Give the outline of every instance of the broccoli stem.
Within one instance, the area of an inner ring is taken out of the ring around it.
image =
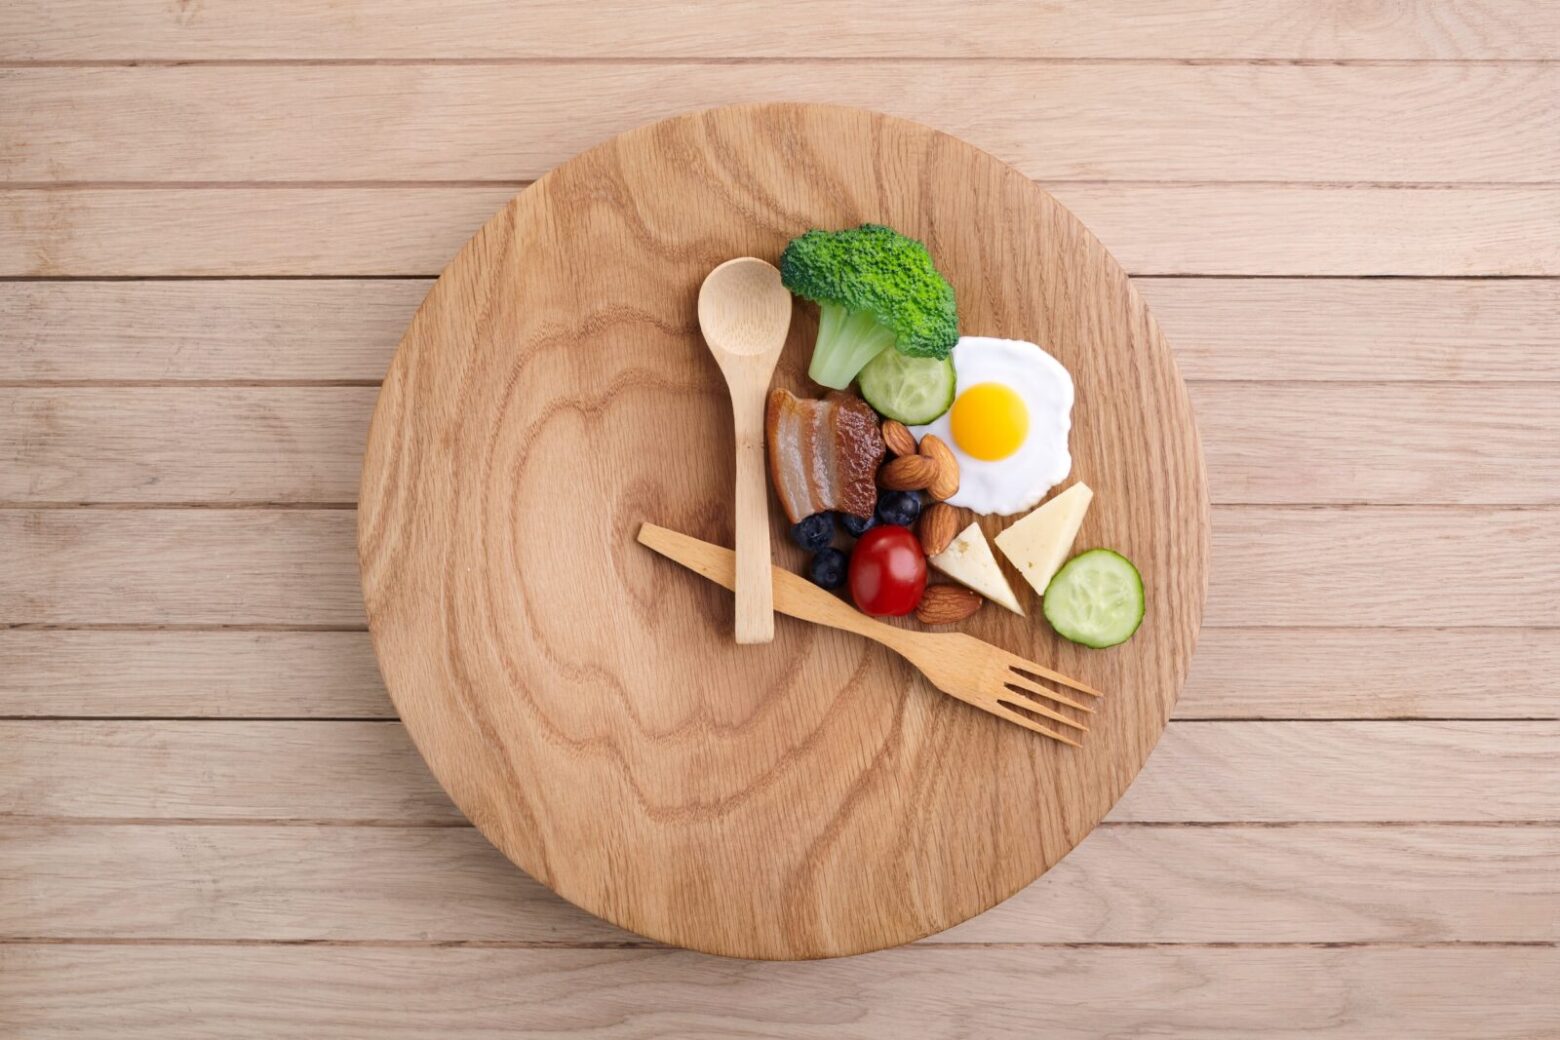
[[[822,302],[818,335],[809,369],[809,377],[820,385],[838,390],[844,390],[867,363],[884,350],[894,346],[896,336],[893,330],[881,324],[868,311],[851,311],[838,304]]]

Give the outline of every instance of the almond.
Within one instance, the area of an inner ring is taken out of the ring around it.
[[[897,456],[915,455],[918,451],[916,439],[907,426],[895,420],[885,420],[881,427],[881,432],[888,449]]]
[[[920,454],[901,456],[890,462],[879,471],[878,482],[884,489],[902,491],[915,491],[927,488],[937,476],[939,468],[936,461]]]
[[[936,466],[936,473],[926,486],[931,497],[940,502],[952,497],[959,489],[959,468],[957,460],[948,446],[936,435],[928,434],[920,440],[920,456],[933,460]]]
[[[917,530],[923,552],[929,557],[940,554],[948,548],[957,532],[957,515],[954,508],[942,502],[935,502],[922,511]]]
[[[927,587],[915,611],[916,618],[925,625],[945,625],[960,622],[975,614],[984,602],[980,595],[964,587],[950,584],[938,584]]]

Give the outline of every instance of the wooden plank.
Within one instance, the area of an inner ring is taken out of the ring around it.
[[[1212,629],[1202,633],[1190,677],[1174,713],[1180,719],[1252,718],[1555,718],[1560,711],[1560,629]],[[395,713],[382,686],[366,632],[145,631],[0,629],[0,717],[393,718]]]
[[[395,346],[431,282],[422,279],[352,281],[0,282],[0,321],[7,329],[4,351],[0,349],[0,383],[31,381],[375,381],[382,379]]]
[[[1560,491],[1549,464],[1560,455],[1560,411],[1553,386],[1259,385],[1217,383],[1192,385],[1192,396],[1206,451],[1212,500],[1221,503],[1296,504],[1557,504]],[[0,388],[0,478],[0,502],[269,503],[328,503],[356,501],[364,441],[378,390],[360,387],[172,388]]]
[[[339,275],[435,275],[477,228],[509,199],[513,187],[481,187],[94,189],[0,190],[0,214],[9,232],[0,238],[0,277]],[[1437,189],[1263,185],[1062,185],[1055,185],[1055,195],[1082,218],[1132,273],[1144,275],[1397,275],[1504,276],[1560,274],[1560,239],[1542,232],[1560,223],[1560,187],[1452,187]]]
[[[12,779],[0,793],[0,816],[75,818],[391,821],[408,824],[460,820],[423,766],[398,722],[269,722],[204,720],[167,722],[0,721],[0,774]],[[1109,818],[1119,822],[1560,821],[1560,780],[1552,761],[1560,724],[1554,721],[1486,722],[1172,722],[1145,770]]]
[[[514,866],[472,828],[281,826],[200,826],[0,824],[0,872],[9,880],[0,896],[0,938],[107,939],[497,941],[594,943],[649,942],[574,907]]]
[[[0,511],[0,545],[6,546],[6,566],[0,569],[0,624],[24,622],[161,624],[166,623],[360,626],[364,623],[355,547],[355,513],[347,511],[247,510],[235,513],[204,510],[145,510],[129,512],[82,510],[10,511]]]
[[[1344,619],[1353,627],[1479,626],[1551,626],[1560,608],[1560,524],[1553,509],[1224,507],[1215,513],[1211,592],[1204,623],[1210,627],[1337,626]],[[7,566],[0,569],[0,624],[255,624],[353,626],[362,624],[353,512],[344,510],[0,509],[0,545],[7,546]],[[1499,547],[1499,552],[1469,552],[1472,545]]]
[[[1505,380],[1552,381],[1560,377],[1560,281],[1260,279],[1141,279],[1136,280],[1176,353],[1184,377],[1195,380],[1458,381]]]
[[[321,503],[354,501],[368,424],[378,392],[375,388],[185,388],[143,389],[0,389],[0,444],[9,445],[0,455],[0,501],[240,502]]]
[[[1213,555],[1215,561],[1204,623],[1209,626],[1335,626],[1344,618],[1359,626],[1552,625],[1560,602],[1560,516],[1549,510],[1441,510],[1413,507],[1341,510],[1262,507],[1223,508],[1214,515]],[[1499,552],[1469,551],[1472,546],[1499,547]]]
[[[954,9],[944,0],[902,0],[888,18],[872,0],[795,0],[780,6],[752,0],[706,5],[646,5],[628,0],[609,0],[584,6],[564,0],[468,0],[454,7],[436,0],[363,0],[346,7],[301,0],[276,0],[261,10],[241,0],[208,0],[171,6],[103,5],[87,0],[10,0],[0,11],[0,60],[139,60],[694,57],[970,57],[1306,59],[1528,59],[1560,57],[1560,16],[1542,0],[1441,0],[1360,9],[1317,0],[1294,0],[1259,7],[1234,1],[1164,0],[1147,9],[1128,0],[1054,0],[1044,4],[1000,0]]]
[[[447,823],[462,820],[426,769],[399,722],[1,722],[0,773],[8,778],[6,790],[0,790],[0,816],[138,819],[184,818],[376,821]]]
[[[798,61],[755,69],[742,63],[618,63],[564,76],[551,64],[40,68],[0,70],[0,89],[12,102],[0,110],[0,178],[12,182],[533,180],[584,149],[634,127],[712,104],[794,101],[846,104],[928,122],[1003,157],[1031,177],[1051,180],[1426,182],[1554,182],[1560,158],[1560,68],[1550,65],[1217,65],[1109,62],[1076,64]]]
[[[512,187],[484,188],[316,189],[60,190],[38,191],[0,190],[0,212],[10,229],[0,240],[0,276],[317,275],[435,275],[469,237],[515,193]]]
[[[1560,1030],[1560,991],[1550,983],[1560,970],[1560,950],[1550,947],[1358,948],[978,948],[914,947],[844,960],[782,963],[737,961],[674,950],[573,950],[199,946],[0,946],[0,1011],[28,1040],[166,1040],[223,1035],[331,1040],[449,1040],[466,1036],[517,1035],[624,1040],[785,1037],[797,1040],[1043,1036],[1057,1040],[1232,1036],[1285,1040],[1398,1040],[1533,1040]]]
[[[0,825],[0,874],[10,879],[0,895],[0,939],[334,941],[643,942],[560,899],[515,868],[473,829],[367,827],[87,825]],[[1560,830],[1552,827],[1344,827],[1320,825],[1294,828],[1108,827],[1097,830],[1042,879],[984,915],[925,941],[958,943],[1347,942],[1553,941],[1560,932],[1560,877],[1552,864]]]
[[[1197,381],[1306,380],[1385,382],[1424,381],[1560,381],[1560,281],[1229,279],[1139,278],[1137,283],[1164,328],[1186,378]],[[33,381],[378,381],[429,281],[412,279],[348,281],[0,282],[0,319],[10,331],[0,359],[0,384]]]
[[[97,631],[0,629],[0,716],[394,718],[366,632],[164,631]]]
[[[1139,210],[1137,189],[1059,186],[1056,192],[1134,274],[1373,275],[1548,275],[1560,272],[1560,240],[1535,234],[1535,228],[1560,224],[1560,189],[1456,189],[1434,190],[1199,186],[1146,189],[1173,219],[1159,220]],[[1187,253],[1198,227],[1212,233],[1209,257]]]
[[[1560,455],[1560,392],[1551,386],[1469,387],[1296,385],[1212,383],[1191,388],[1208,467],[1211,499],[1216,503],[1315,504],[1387,503],[1560,504],[1560,484],[1552,468]]]
[[[1560,820],[1560,772],[1554,768],[1554,742],[1560,738],[1560,722],[1211,722],[1171,724],[1141,777],[1112,811],[1110,819],[1131,822],[1332,820],[1345,821],[1446,820]]]
[[[1560,831],[1552,827],[1457,827],[1453,826],[1145,827],[1121,825],[1099,828],[1042,879],[987,913],[927,941],[936,942],[1323,942],[1554,941],[1560,934],[1560,875],[1552,862]]]
[[[1210,628],[1202,632],[1186,688],[1174,711],[1179,718],[1407,718],[1419,716],[1450,718],[1553,718],[1560,714],[1560,629],[1230,629]]]

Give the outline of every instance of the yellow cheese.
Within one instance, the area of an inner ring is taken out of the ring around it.
[[[979,593],[988,599],[1020,615],[1024,613],[1007,581],[1002,573],[989,544],[977,524],[971,523],[943,552],[928,558],[931,565],[956,581]]]
[[[1080,482],[1070,487],[997,535],[997,546],[1039,594],[1043,595],[1052,578],[1068,557],[1093,496],[1092,489]]]

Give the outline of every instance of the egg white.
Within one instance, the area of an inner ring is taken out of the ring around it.
[[[945,441],[960,465],[960,489],[947,502],[984,514],[1008,515],[1030,509],[1069,474],[1072,464],[1068,443],[1075,392],[1070,374],[1057,360],[1031,341],[962,336],[950,354],[956,371],[956,394],[982,383],[999,383],[1016,392],[1028,411],[1028,432],[1017,450],[1001,460],[987,461],[968,456],[951,434],[951,410],[929,424],[912,428],[918,438],[930,432]]]

